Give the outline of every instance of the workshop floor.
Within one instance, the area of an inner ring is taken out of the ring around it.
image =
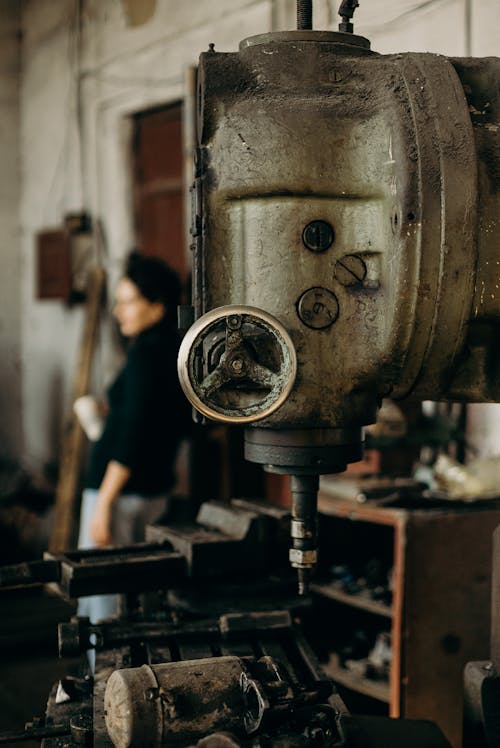
[[[56,595],[40,587],[27,589],[2,590],[0,594],[0,732],[23,731],[25,723],[36,716],[44,717],[46,704],[51,687],[63,674],[68,663],[59,659],[57,652],[57,623],[69,620],[74,611],[74,605],[66,602]],[[33,748],[39,746],[38,741],[21,744]],[[12,748],[20,743],[11,743]]]
[[[22,731],[26,722],[31,721],[34,716],[44,716],[46,703],[52,685],[64,674],[65,663],[57,658],[57,654],[33,653],[30,657],[17,656],[11,659],[3,654],[0,666],[0,732],[15,731]],[[40,743],[35,741],[21,743],[28,748],[37,748]],[[19,744],[9,743],[13,748]]]

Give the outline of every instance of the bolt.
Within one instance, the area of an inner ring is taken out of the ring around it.
[[[310,549],[289,548],[289,561],[294,568],[310,568],[317,563],[317,549],[314,548]]]
[[[240,328],[242,324],[242,318],[238,315],[230,315],[232,316],[227,317],[227,326],[232,330],[236,330]]]
[[[350,70],[344,71],[346,70],[334,70],[330,72],[329,78],[332,83],[341,83],[345,81],[349,75]]]
[[[316,220],[309,223],[304,229],[302,235],[303,242],[307,249],[316,252],[322,252],[328,249],[332,244],[335,236],[333,227],[328,222],[320,220]]]
[[[236,358],[231,361],[231,367],[235,373],[241,373],[243,369],[244,363],[242,359],[240,358]]]
[[[177,708],[174,695],[172,693],[161,688],[159,694],[163,704],[163,707],[168,716],[171,720],[175,719],[178,715],[177,714]]]
[[[352,254],[348,254],[339,259],[336,263],[335,268],[335,275],[338,281],[343,285],[348,287],[361,284],[366,277],[367,269],[364,261],[359,256]]]

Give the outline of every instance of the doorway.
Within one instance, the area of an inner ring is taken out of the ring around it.
[[[134,209],[135,225],[138,247],[146,254],[162,258],[178,273],[185,285],[189,274],[189,268],[184,218],[184,197],[185,193],[183,167],[182,104],[178,103],[172,105],[134,114],[133,159],[134,187]]]

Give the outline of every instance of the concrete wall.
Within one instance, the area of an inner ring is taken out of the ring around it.
[[[77,4],[73,2],[51,2],[47,0],[36,0],[25,5],[23,15],[22,81],[20,91],[21,113],[21,145],[23,184],[21,204],[21,218],[23,229],[21,294],[23,314],[22,325],[22,347],[23,369],[22,383],[25,444],[22,463],[35,474],[48,463],[56,460],[61,440],[62,417],[67,408],[76,348],[81,330],[82,310],[70,310],[58,301],[36,299],[36,233],[42,229],[60,226],[65,212],[82,207],[78,133],[76,122],[79,64],[76,32]]]
[[[0,6],[0,106],[2,115],[0,119],[0,162],[2,166],[0,174],[0,256],[1,260],[0,287],[0,461],[16,459],[23,450],[21,420],[21,324],[20,279],[21,274],[19,209],[20,189],[19,100],[20,50],[20,13],[18,0],[4,0]]]
[[[274,29],[295,27],[295,0],[58,0],[24,0],[22,18],[21,144],[23,175],[21,210],[23,233],[21,254],[22,318],[22,385],[25,444],[19,455],[33,472],[57,458],[64,420],[71,403],[71,387],[82,324],[82,309],[67,309],[62,303],[35,299],[35,235],[40,229],[59,224],[67,211],[85,209],[102,222],[104,239],[98,254],[108,270],[111,286],[118,275],[123,257],[134,242],[130,190],[130,115],[150,107],[180,100],[187,95],[186,71],[197,62],[198,54],[213,42],[218,50],[235,50],[241,38]],[[399,0],[363,0],[356,14],[356,32],[370,36],[373,48],[380,52],[407,51],[438,51],[451,55],[484,55],[497,53],[495,34],[500,22],[499,0]],[[117,360],[111,342],[109,325],[104,324],[96,358],[95,389],[102,389],[113,373]],[[315,28],[336,28],[338,0],[315,0]],[[20,419],[15,407],[9,420]]]
[[[486,56],[499,54],[498,31],[500,20],[500,4],[495,0],[433,0],[425,2],[421,0],[404,0],[397,2],[390,0],[377,0],[370,2],[362,2],[362,7],[358,9],[357,32],[372,39],[372,48],[381,53],[410,51],[439,53],[450,56]]]

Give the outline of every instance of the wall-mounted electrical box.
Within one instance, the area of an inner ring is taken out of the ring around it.
[[[85,213],[73,213],[65,216],[64,221],[64,226],[40,231],[37,236],[37,289],[36,294],[38,299],[57,299],[72,303],[85,300],[88,274],[94,258],[93,237],[90,217]]]
[[[36,295],[38,299],[53,299],[68,300],[71,292],[71,268],[70,235],[64,228],[40,231],[37,236],[37,290]]]

